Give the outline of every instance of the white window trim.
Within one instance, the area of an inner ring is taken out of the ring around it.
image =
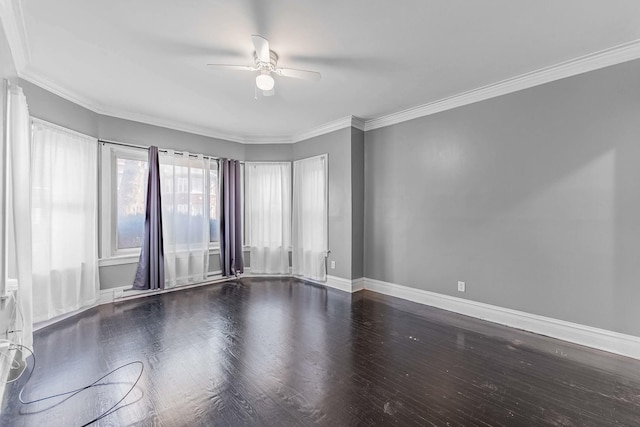
[[[117,146],[102,142],[100,149],[100,251],[99,267],[138,263],[141,250],[140,248],[117,249],[117,228],[115,210],[117,203],[117,194],[114,186],[117,172],[114,166],[116,157],[122,157],[137,160],[148,160],[147,149],[143,148]],[[220,254],[220,242],[209,242],[209,255]]]
[[[100,265],[113,265],[123,263],[128,263],[137,262],[141,248],[117,249],[117,226],[116,222],[117,218],[114,211],[117,204],[117,194],[115,186],[114,188],[117,171],[114,166],[116,157],[122,157],[137,160],[147,160],[146,150],[142,149],[123,147],[118,147],[107,144],[102,144],[101,151],[101,171],[100,175],[101,181],[101,193],[100,197],[101,201],[101,223],[100,227],[101,247],[101,254]],[[135,261],[131,260],[135,257]]]
[[[216,159],[217,165],[217,209],[218,223],[220,223],[221,214],[220,209],[220,204],[221,182],[221,178],[220,173],[221,175],[220,161]],[[219,253],[220,249],[220,241],[214,242],[209,241],[209,249],[210,255],[212,254]]]
[[[104,257],[99,259],[99,266],[101,267],[118,265],[131,264],[137,264],[139,260],[139,253],[136,255],[119,256],[111,257]]]

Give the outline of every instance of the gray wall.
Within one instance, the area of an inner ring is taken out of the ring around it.
[[[19,84],[23,88],[28,101],[30,113],[33,116],[100,139],[111,140],[145,146],[155,145],[164,148],[172,148],[221,157],[225,157],[243,160],[245,149],[243,144],[174,130],[167,128],[99,114],[78,105],[25,80],[20,79]]]
[[[116,288],[133,284],[137,267],[137,263],[125,263],[116,265],[100,266],[99,271],[100,289],[109,289]]]
[[[250,161],[276,161],[297,160],[327,153],[329,161],[329,248],[331,252],[328,258],[328,274],[339,278],[351,279],[363,277],[364,201],[364,132],[354,128],[347,128],[292,144],[249,144],[245,146],[245,160]],[[333,259],[336,263],[336,269],[330,269],[330,263]]]
[[[244,145],[235,142],[188,133],[161,127],[103,115],[99,115],[99,138],[103,139],[131,143],[146,146],[154,145],[163,148],[171,148],[220,157],[244,160]]]
[[[328,259],[329,264],[333,260],[337,263],[334,270],[329,268],[327,274],[347,279],[352,279],[352,247],[351,240],[352,236],[351,197],[351,128],[346,128],[296,143],[293,147],[293,159],[297,160],[323,154],[328,154],[329,201],[328,205],[329,217],[329,248],[331,252]]]
[[[364,166],[365,153],[364,149],[365,133],[359,129],[351,128],[351,159],[352,223],[352,278],[356,279],[364,277],[364,176]]]
[[[23,89],[28,103],[30,115],[37,118],[62,126],[93,137],[99,138],[98,125],[99,116],[94,112],[69,101],[25,80],[20,79],[19,84]]]
[[[640,60],[569,78],[438,114],[367,132],[365,138],[365,273],[367,277],[638,336],[640,332],[640,285],[640,104]],[[456,292],[457,280],[467,281],[467,293]]]
[[[293,158],[293,144],[245,144],[245,160],[250,161],[291,161]]]
[[[33,116],[99,138],[136,144],[145,146],[154,145],[223,157],[254,161],[289,161],[327,153],[329,157],[329,244],[332,252],[328,261],[336,260],[336,269],[327,271],[331,275],[348,279],[362,277],[362,222],[353,218],[351,206],[355,202],[361,219],[363,196],[353,197],[351,187],[352,179],[362,188],[363,183],[361,178],[363,165],[361,159],[357,164],[358,172],[352,175],[351,164],[352,149],[351,145],[352,131],[347,128],[294,144],[242,144],[178,131],[128,120],[97,114],[62,98],[26,81],[21,80]],[[132,281],[135,273],[135,263],[100,267],[101,289],[108,289],[126,285]],[[363,158],[363,133],[355,129],[355,152],[359,159]],[[219,257],[214,253],[210,259],[210,271],[219,271]],[[245,265],[249,266],[249,253],[245,251]],[[352,246],[354,237],[357,242]]]
[[[24,89],[32,116],[99,138],[147,146],[152,145],[223,157],[228,157],[243,160],[245,149],[242,144],[173,130],[166,128],[98,114],[60,97],[25,80],[20,80],[19,84]],[[99,267],[100,289],[109,289],[131,284],[135,275],[136,263]],[[210,259],[209,272],[220,271],[219,254],[211,254]],[[248,265],[248,254],[246,260]]]

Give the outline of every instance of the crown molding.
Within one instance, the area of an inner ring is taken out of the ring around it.
[[[332,121],[306,131],[290,136],[269,137],[253,136],[247,136],[243,138],[243,143],[250,144],[291,144],[329,133],[338,130],[350,127],[354,127],[364,131],[364,121],[361,119],[354,116],[345,116],[345,117]]]
[[[298,142],[335,131],[338,130],[353,126],[354,119],[359,120],[353,116],[346,116],[311,129],[297,134],[292,137],[292,142],[294,143]]]
[[[18,71],[19,78],[33,84],[74,104],[98,114],[100,113],[100,108],[92,99],[71,92],[65,89],[54,82],[44,77],[29,70],[22,69]]]
[[[30,62],[30,51],[26,34],[21,2],[20,0],[0,0],[0,17],[9,45],[14,64],[18,72],[24,69]]]
[[[290,136],[278,136],[268,137],[253,135],[255,136],[247,136],[243,137],[241,143],[246,144],[293,144],[294,142]]]
[[[245,137],[216,130],[208,127],[186,124],[184,122],[176,121],[164,118],[159,118],[140,113],[136,113],[120,109],[106,108],[100,108],[97,112],[101,115],[127,120],[134,121],[139,123],[161,127],[177,131],[218,139],[245,144]]]
[[[347,116],[290,136],[280,136],[266,137],[254,135],[241,135],[231,134],[205,127],[189,125],[179,122],[97,105],[87,98],[81,97],[66,90],[46,79],[24,70],[19,70],[20,77],[49,91],[96,113],[171,129],[244,144],[291,144],[349,127],[353,127],[364,131],[368,131],[400,123],[515,92],[565,78],[640,58],[640,39],[514,77],[432,102],[387,115],[366,120],[353,116]]]
[[[364,131],[366,122],[362,119],[355,116],[351,116],[352,120],[351,123],[351,127],[353,127],[362,131]]]
[[[348,127],[354,127],[365,132],[489,99],[565,78],[640,58],[640,39],[606,49],[557,64],[438,100],[390,114],[366,120],[353,116],[347,116],[293,135],[267,137],[233,134],[204,126],[192,125],[177,121],[159,118],[97,104],[91,99],[69,91],[36,73],[27,69],[30,62],[30,53],[21,4],[21,0],[0,0],[0,18],[8,40],[16,69],[19,77],[95,113],[223,140],[245,144],[291,144]]]
[[[426,116],[529,88],[576,75],[640,58],[640,39],[590,54],[501,81],[432,102],[398,112],[365,121],[365,131],[377,129],[417,118]]]
[[[223,140],[244,144],[290,144],[352,126],[364,131],[364,120],[351,116],[347,116],[314,128],[294,136],[272,136],[240,135],[232,134],[201,126],[187,125],[182,122],[160,118],[97,104],[92,100],[67,90],[48,79],[29,71],[24,70],[18,74],[20,78],[40,87],[66,100],[98,114],[141,123]]]
[[[222,139],[234,142],[245,143],[244,137],[213,130],[207,127],[187,125],[181,122],[163,119],[151,116],[119,109],[112,108],[97,104],[88,98],[80,96],[65,89],[53,82],[41,76],[25,70],[19,73],[19,77],[60,97],[93,112],[97,114],[128,120],[135,121],[140,123],[162,127],[174,130],[218,139]]]

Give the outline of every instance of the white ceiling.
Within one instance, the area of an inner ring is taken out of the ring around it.
[[[127,0],[98,1],[76,0],[21,0],[29,58],[20,73],[36,82],[42,82],[96,110],[134,119],[177,124],[181,128],[202,129],[212,134],[271,137],[295,134],[350,115],[369,120],[437,100],[615,46],[640,39],[640,0],[548,0],[526,1],[502,0],[480,1],[458,0],[323,0]],[[254,100],[254,73],[206,69],[206,63],[253,64],[251,34],[264,35],[280,58],[278,66],[319,71],[323,77],[319,83],[276,77],[276,96]]]

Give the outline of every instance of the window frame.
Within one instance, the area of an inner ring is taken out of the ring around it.
[[[117,158],[148,161],[148,149],[145,147],[127,146],[111,144],[107,141],[100,141],[99,154],[100,158],[99,165],[99,202],[99,244],[100,254],[99,265],[104,266],[137,263],[139,259],[141,247],[134,248],[118,249],[117,242]],[[220,167],[219,160],[211,158],[209,172],[214,161],[217,169],[217,210],[218,222],[220,215],[219,206],[220,184]],[[209,255],[219,254],[220,248],[220,241],[209,241]]]
[[[100,153],[101,157],[100,186],[100,199],[101,203],[100,210],[100,233],[101,265],[112,265],[130,262],[137,262],[141,251],[139,247],[134,248],[118,249],[117,242],[117,173],[117,159],[122,158],[130,160],[148,161],[147,149],[143,148],[117,146],[102,142]]]
[[[216,212],[218,224],[219,227],[221,214],[220,209],[221,178],[220,177],[220,160],[218,159],[210,158],[209,161],[210,166],[209,173],[211,173],[211,164],[215,162],[216,166]],[[220,240],[217,241],[218,242],[209,240],[209,253],[210,255],[219,253],[220,247]],[[220,232],[218,238],[220,239]]]

